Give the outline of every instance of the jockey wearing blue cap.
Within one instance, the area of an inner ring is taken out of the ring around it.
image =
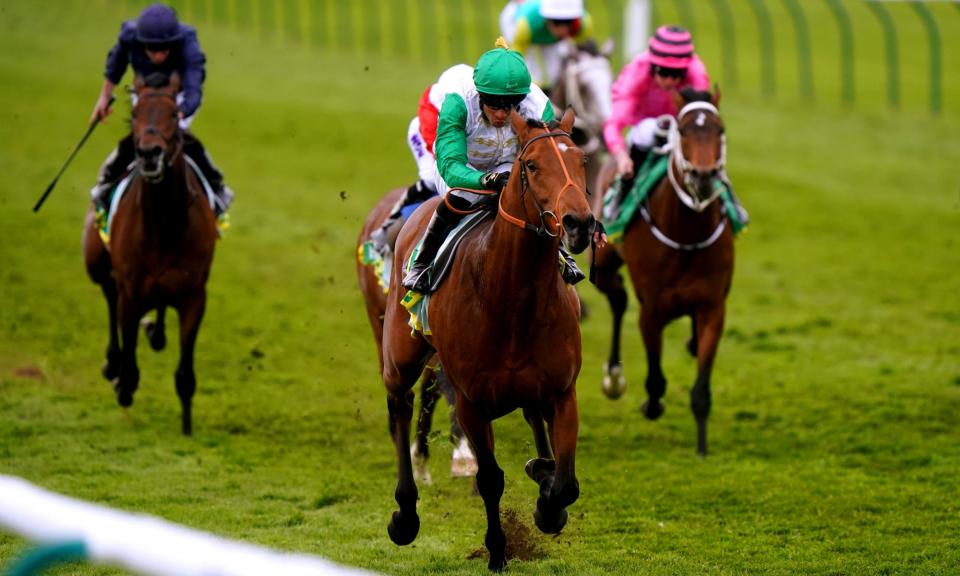
[[[146,7],[136,20],[122,22],[118,39],[107,55],[103,86],[91,116],[90,122],[106,118],[112,111],[110,106],[113,90],[125,73],[128,66],[132,67],[136,75],[146,77],[157,72],[168,76],[176,71],[182,80],[177,100],[180,110],[180,126],[184,131],[184,152],[198,165],[217,196],[218,215],[226,210],[233,196],[232,191],[223,185],[223,176],[211,161],[202,144],[188,129],[201,104],[206,58],[200,48],[195,28],[179,22],[175,11],[167,5],[157,3]],[[94,201],[101,206],[115,183],[123,176],[135,156],[132,135],[126,135],[101,168],[97,184],[91,192]]]

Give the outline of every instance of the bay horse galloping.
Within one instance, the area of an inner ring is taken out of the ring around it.
[[[191,404],[196,386],[193,361],[195,342],[205,307],[205,285],[208,278],[217,237],[216,220],[201,182],[188,166],[183,150],[183,133],[178,125],[179,113],[176,98],[179,87],[179,76],[175,74],[168,78],[155,75],[134,80],[135,102],[132,113],[132,135],[136,153],[136,162],[124,195],[116,202],[107,244],[102,241],[92,207],[88,212],[84,236],[84,258],[88,274],[101,288],[106,298],[109,315],[109,343],[102,375],[113,383],[118,402],[123,407],[131,406],[140,377],[136,356],[139,321],[150,310],[157,310],[157,318],[148,331],[151,346],[157,351],[165,346],[164,313],[167,306],[177,309],[180,327],[180,359],[175,374],[175,382],[182,409],[182,434],[192,433]]]
[[[645,222],[635,219],[624,231],[621,243],[608,245],[596,253],[596,285],[607,297],[613,313],[613,335],[609,359],[605,368],[604,391],[612,398],[619,397],[625,385],[620,364],[620,328],[628,297],[618,270],[625,261],[641,307],[640,328],[647,356],[646,387],[648,398],[641,408],[648,419],[656,419],[662,414],[666,380],[661,368],[662,331],[669,322],[682,316],[691,316],[693,328],[687,349],[698,360],[697,376],[691,392],[691,406],[697,425],[697,450],[704,457],[707,452],[707,421],[711,406],[710,376],[725,320],[725,301],[731,285],[734,262],[734,238],[722,201],[718,201],[725,159],[724,125],[716,106],[720,95],[704,92],[684,91],[684,96],[677,95],[678,120],[672,124],[670,140],[671,155],[666,177],[662,178],[638,209]],[[607,166],[604,190],[612,180],[612,166]]]
[[[383,281],[376,266],[367,263],[366,246],[374,231],[378,230],[394,209],[406,189],[396,187],[379,200],[366,218],[357,243],[358,256],[357,263],[357,275],[367,314],[376,345],[379,365],[382,371],[382,349],[383,321],[387,299],[387,292],[382,285]],[[412,454],[416,479],[428,484],[432,482],[427,463],[429,456],[429,438],[434,410],[442,393],[452,405],[453,393],[447,380],[443,375],[439,360],[435,356],[424,370],[421,385],[420,408]],[[455,477],[473,476],[476,470],[476,462],[468,448],[464,449],[466,442],[456,417],[451,416],[451,440],[458,445],[454,452],[451,464],[451,475]],[[377,254],[382,266],[387,261],[382,258],[394,258],[393,266],[397,263],[392,254],[386,256]]]
[[[504,487],[504,474],[495,461],[492,421],[520,407],[533,431],[538,457],[527,463],[526,472],[540,487],[534,518],[539,530],[557,534],[567,522],[566,508],[578,498],[579,486],[575,474],[575,453],[579,423],[575,384],[581,365],[581,343],[578,323],[579,305],[575,292],[563,283],[558,266],[558,251],[561,240],[572,253],[581,253],[589,244],[596,224],[585,194],[583,154],[569,137],[575,114],[568,110],[557,129],[512,113],[510,120],[520,145],[507,185],[500,195],[498,216],[474,228],[462,242],[444,283],[430,296],[428,313],[432,336],[410,333],[407,310],[401,305],[403,266],[393,269],[384,323],[383,372],[390,422],[398,463],[398,481],[395,497],[399,506],[387,528],[393,542],[402,545],[412,542],[418,533],[417,489],[412,473],[408,442],[412,410],[411,390],[427,359],[436,351],[443,360],[445,372],[457,391],[456,412],[478,460],[477,484],[487,515],[486,545],[490,553],[488,568],[499,571],[506,566],[505,537],[499,517],[499,503]],[[407,262],[438,201],[432,199],[412,215],[397,239],[398,262]]]

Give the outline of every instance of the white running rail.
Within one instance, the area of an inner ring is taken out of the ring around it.
[[[77,500],[43,490],[19,478],[0,475],[0,526],[38,544],[54,544],[72,541],[83,542],[87,557],[93,563],[119,566],[138,574],[156,576],[357,576],[374,574],[358,569],[341,567],[327,560],[305,555],[284,553],[252,545],[234,542],[150,516],[123,512]]]

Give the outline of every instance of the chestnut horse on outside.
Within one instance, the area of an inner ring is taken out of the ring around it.
[[[428,484],[432,482],[427,463],[429,456],[429,438],[434,410],[441,393],[452,403],[453,394],[449,384],[443,375],[438,358],[433,357],[424,371],[421,384],[420,411],[417,423],[415,442],[412,452],[415,478]],[[362,257],[358,257],[357,264],[358,281],[377,348],[379,364],[382,372],[382,349],[383,321],[387,297],[374,266],[364,263]],[[374,207],[366,218],[357,243],[358,255],[362,255],[365,243],[369,240],[372,233],[378,229],[390,214],[406,188],[396,188],[387,193]],[[472,476],[475,471],[475,461],[470,454],[455,451],[451,469],[452,476]],[[463,440],[463,433],[454,415],[451,419],[451,437],[455,444]]]
[[[620,397],[625,387],[620,360],[620,329],[628,297],[618,270],[625,261],[641,307],[640,328],[647,356],[646,400],[641,409],[648,419],[656,419],[662,414],[666,380],[661,368],[662,331],[669,322],[682,316],[691,316],[693,333],[687,344],[688,351],[697,358],[698,372],[691,394],[691,406],[697,424],[698,452],[705,457],[707,450],[707,421],[711,406],[710,376],[725,320],[725,301],[731,285],[734,262],[734,237],[718,194],[721,189],[717,181],[723,170],[725,159],[724,125],[716,107],[720,93],[684,91],[684,96],[677,95],[678,120],[672,124],[669,142],[672,156],[667,174],[650,193],[640,211],[646,222],[635,221],[624,231],[621,243],[608,245],[596,254],[596,285],[607,297],[613,313],[613,336],[609,360],[605,367],[604,392],[612,398]],[[605,169],[605,190],[613,179],[613,165]]]
[[[208,278],[217,237],[216,220],[200,181],[188,166],[183,151],[183,134],[178,124],[179,114],[176,98],[180,77],[174,73],[169,79],[153,76],[135,79],[136,102],[132,112],[132,135],[136,152],[136,165],[126,193],[119,202],[111,225],[109,246],[105,245],[99,235],[92,207],[87,216],[84,237],[84,258],[88,274],[101,288],[106,298],[109,315],[109,341],[102,375],[113,383],[119,405],[131,406],[140,375],[136,359],[137,336],[140,320],[150,310],[157,309],[157,319],[146,331],[151,345],[156,351],[165,347],[164,314],[167,305],[178,310],[180,329],[180,359],[175,374],[175,382],[182,409],[182,434],[192,433],[191,404],[196,386],[193,362],[195,342],[205,306],[205,285]]]
[[[564,284],[557,264],[561,239],[572,253],[582,252],[589,244],[596,224],[585,194],[583,154],[569,137],[575,114],[568,109],[557,129],[512,113],[510,120],[520,146],[506,187],[500,195],[498,216],[480,225],[463,240],[445,282],[429,297],[430,336],[410,333],[407,310],[401,305],[403,266],[394,267],[384,322],[383,369],[390,423],[398,461],[398,481],[395,497],[399,507],[387,527],[391,539],[400,546],[412,542],[418,533],[417,488],[413,477],[408,443],[412,409],[412,388],[428,358],[436,351],[443,360],[445,372],[457,391],[456,412],[478,460],[477,484],[487,515],[486,545],[490,554],[488,568],[499,571],[506,566],[505,537],[499,517],[499,503],[504,487],[504,474],[495,461],[492,421],[520,407],[533,431],[538,457],[527,463],[526,472],[540,486],[534,519],[541,531],[557,534],[567,522],[566,508],[578,498],[579,486],[575,474],[575,453],[579,423],[575,382],[581,366],[581,342],[578,322],[579,306],[575,292]],[[397,239],[398,262],[407,262],[438,201],[430,200],[412,215]]]

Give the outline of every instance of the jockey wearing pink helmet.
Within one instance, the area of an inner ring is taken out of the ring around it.
[[[612,86],[612,112],[605,124],[603,132],[608,149],[617,161],[618,174],[629,178],[633,173],[633,163],[622,133],[625,128],[632,128],[628,137],[631,146],[644,152],[653,146],[657,117],[664,114],[677,115],[672,93],[689,86],[697,90],[709,90],[710,82],[705,66],[696,54],[690,33],[681,27],[673,26],[660,26],[650,40],[648,49],[623,68],[619,76]]]

